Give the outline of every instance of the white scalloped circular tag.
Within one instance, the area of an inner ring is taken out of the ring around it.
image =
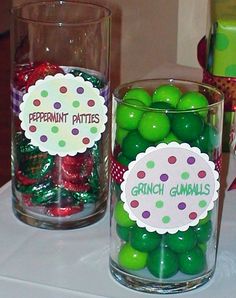
[[[124,180],[121,185],[122,192],[121,198],[124,202],[124,208],[128,212],[131,219],[136,221],[138,226],[144,227],[151,232],[155,231],[161,234],[187,230],[190,226],[194,226],[198,224],[199,220],[207,216],[207,212],[213,208],[214,202],[218,197],[219,184],[218,180],[219,176],[214,163],[210,161],[208,155],[201,153],[199,149],[195,147],[191,147],[185,143],[180,144],[173,142],[169,144],[160,144],[155,147],[149,147],[145,153],[138,154],[136,160],[130,163],[128,170],[124,175]]]
[[[39,147],[41,151],[54,155],[58,154],[59,156],[72,155],[83,152],[88,148],[92,147],[100,138],[105,129],[105,124],[107,121],[107,109],[104,98],[99,94],[99,90],[93,86],[90,82],[85,81],[80,77],[75,77],[71,74],[57,74],[54,76],[49,75],[42,80],[38,80],[35,85],[31,86],[28,91],[23,97],[23,101],[20,107],[21,111],[19,117],[22,121],[21,126],[25,133],[26,137],[31,140],[32,144]]]

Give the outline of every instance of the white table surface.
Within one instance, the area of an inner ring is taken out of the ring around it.
[[[14,215],[11,208],[11,197],[10,182],[0,188],[0,244],[0,298],[72,298],[76,297],[85,298],[104,297],[115,298],[160,297],[164,296],[140,293],[126,288],[115,281],[110,274],[108,265],[109,251],[109,223],[108,212],[104,218],[94,225],[76,230],[58,231],[45,230],[32,227],[20,222]],[[236,173],[236,161],[232,159],[229,164],[229,171],[226,182],[227,159],[228,155],[225,155],[221,201],[224,196],[224,204],[216,271],[212,280],[202,287],[187,293],[174,295],[175,297],[208,298],[214,297],[227,298],[236,298],[236,191],[223,191],[227,183],[232,182],[233,177]]]

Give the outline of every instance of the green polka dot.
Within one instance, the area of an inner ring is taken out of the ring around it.
[[[160,200],[159,199],[156,203],[156,207],[158,208],[162,208],[164,206],[164,202]]]
[[[147,168],[151,169],[155,167],[155,162],[151,160],[146,163]]]
[[[42,98],[43,97],[47,97],[48,96],[48,92],[46,90],[42,90],[41,93]]]
[[[201,200],[200,202],[199,200],[199,207],[202,208],[206,207],[207,203],[205,200]]]
[[[54,133],[58,133],[59,129],[57,126],[54,126],[51,128],[51,132]]]
[[[170,217],[169,216],[165,216],[162,218],[162,222],[166,224],[170,222]]]
[[[184,180],[187,180],[189,177],[190,176],[188,172],[184,172],[181,174],[181,178]]]
[[[73,101],[72,105],[74,105],[72,106],[76,108],[80,106],[80,102],[78,101]]]
[[[234,64],[227,66],[225,70],[225,75],[228,76],[235,77],[236,75],[236,65]]]
[[[229,43],[228,37],[225,34],[221,33],[216,33],[215,46],[216,49],[220,51],[222,51],[226,49],[228,47]]]
[[[90,130],[90,132],[94,134],[97,133],[97,128],[95,127],[91,127]]]
[[[60,140],[58,143],[59,146],[61,147],[65,147],[66,143],[64,140]]]

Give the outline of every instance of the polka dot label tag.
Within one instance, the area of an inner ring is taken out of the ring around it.
[[[38,80],[35,85],[30,87],[27,93],[24,95],[22,104],[20,106],[21,111],[19,116],[22,122],[21,126],[25,133],[26,137],[31,140],[32,144],[39,147],[41,151],[54,155],[58,154],[59,156],[72,155],[83,152],[88,148],[92,147],[100,138],[105,129],[105,125],[107,121],[107,109],[104,98],[99,94],[99,90],[93,87],[91,83],[85,81],[80,77],[75,77],[71,74],[57,74],[54,76],[48,76],[43,80]]]
[[[218,180],[219,176],[214,163],[210,161],[208,155],[201,153],[199,149],[195,147],[191,147],[185,143],[180,144],[173,142],[169,144],[160,144],[155,147],[149,147],[145,153],[141,153],[137,156],[136,160],[130,163],[128,170],[124,175],[124,180],[121,185],[122,192],[121,198],[124,202],[124,208],[128,212],[131,219],[136,221],[138,226],[144,227],[150,232],[155,231],[161,234],[187,230],[190,226],[194,226],[198,224],[199,220],[207,216],[207,212],[214,207],[214,202],[218,197],[219,184]]]

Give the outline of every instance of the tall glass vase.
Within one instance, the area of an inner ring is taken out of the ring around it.
[[[12,110],[12,181],[13,209],[16,216],[25,223],[42,228],[55,229],[67,229],[80,227],[92,224],[102,217],[106,209],[108,187],[107,183],[108,175],[108,124],[110,106],[109,97],[109,69],[111,13],[107,8],[93,4],[68,1],[56,1],[54,2],[40,2],[28,4],[13,9],[12,15],[11,36],[12,69],[11,74]]]

